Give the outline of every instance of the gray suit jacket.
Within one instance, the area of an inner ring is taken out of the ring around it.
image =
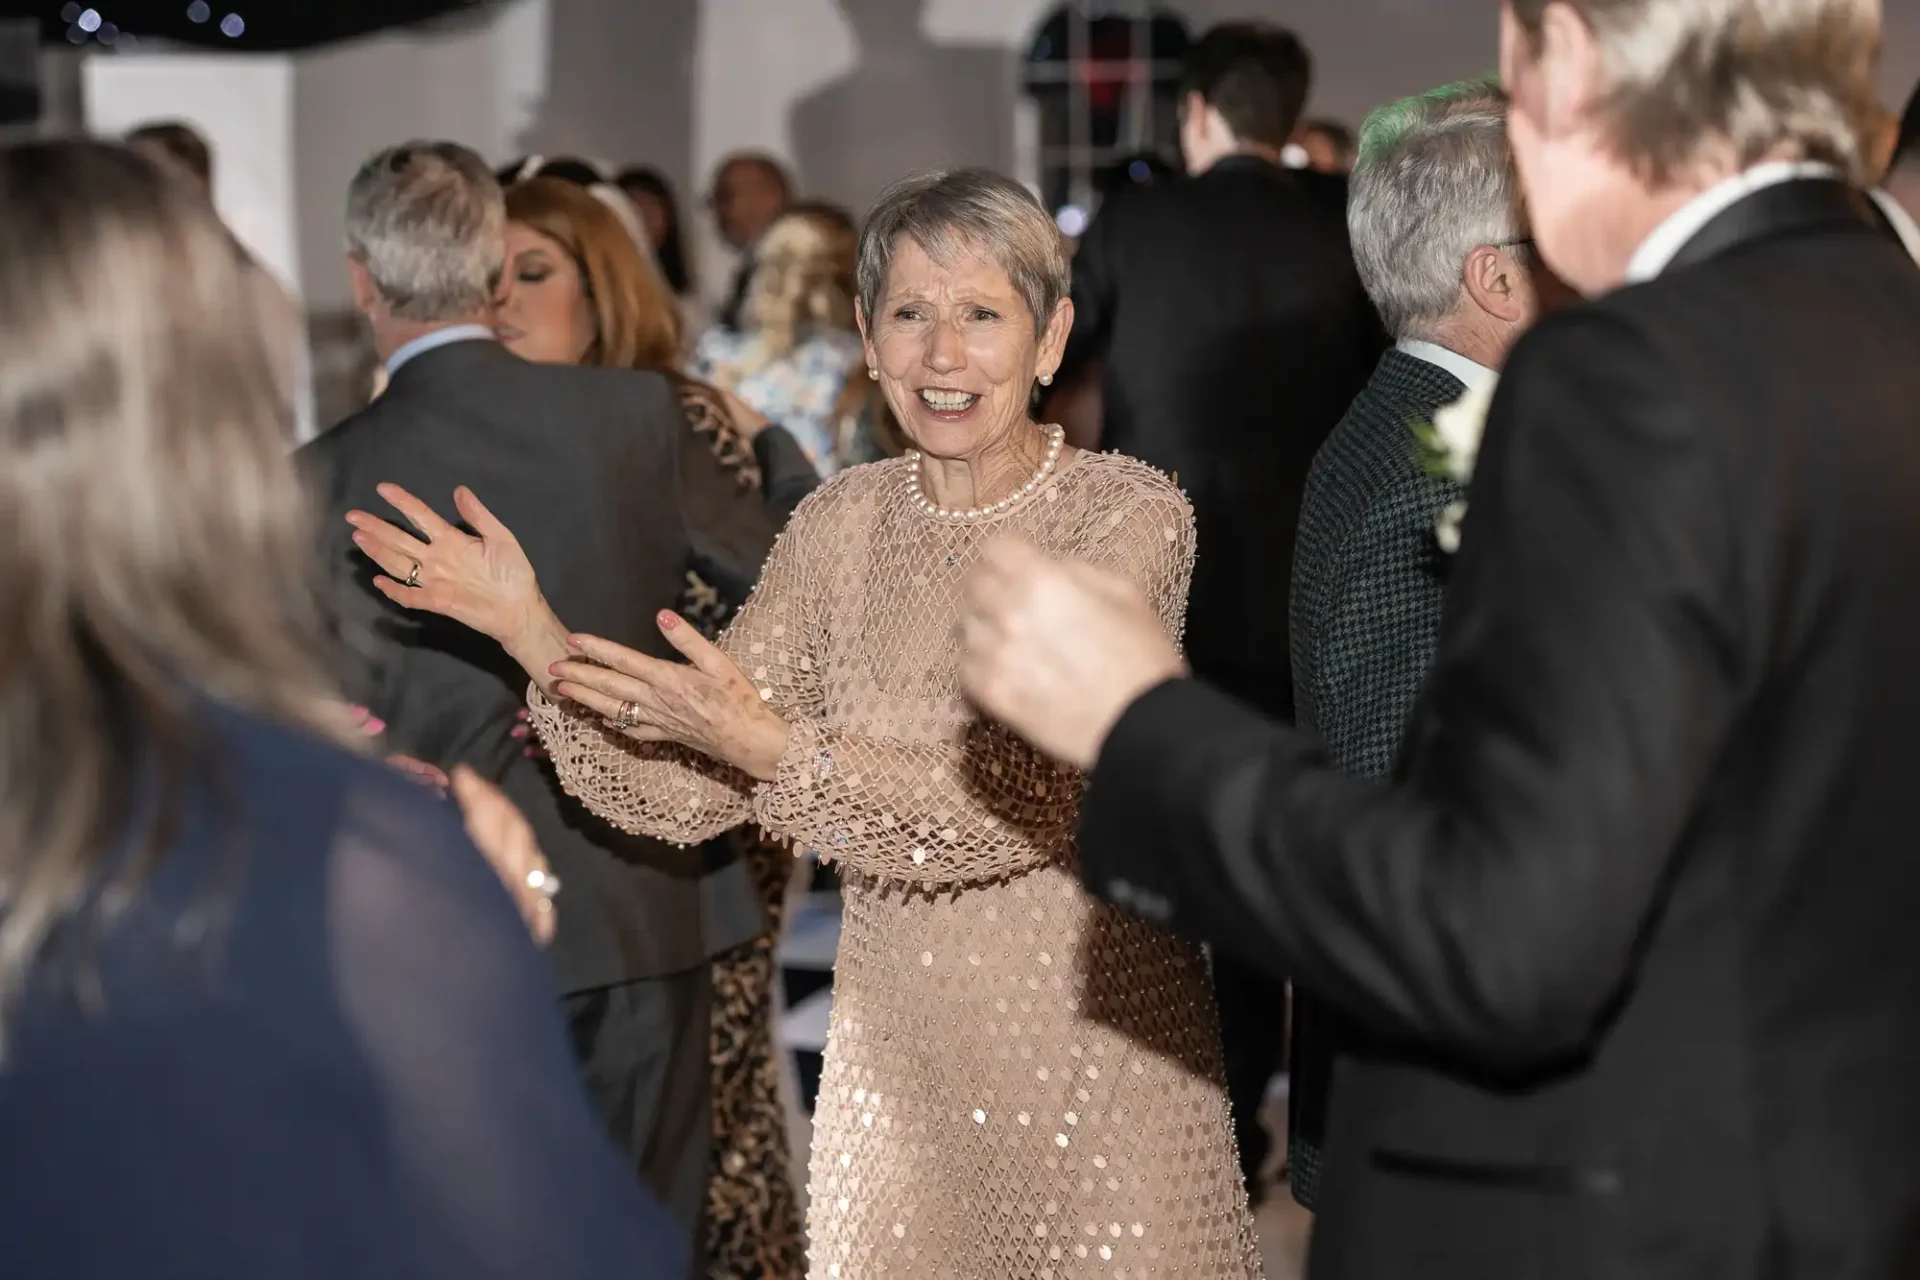
[[[397,482],[453,521],[452,490],[468,484],[522,541],[553,609],[570,628],[607,637],[657,657],[674,658],[653,621],[658,610],[675,606],[691,567],[719,586],[750,583],[757,572],[753,535],[691,528],[688,513],[720,511],[739,500],[740,486],[691,435],[674,389],[658,374],[532,364],[487,341],[466,341],[424,352],[401,367],[380,399],[300,451],[318,489],[327,557],[338,580],[357,696],[388,724],[390,748],[445,766],[462,762],[495,779],[528,816],[563,886],[552,957],[564,992],[690,970],[760,932],[765,917],[743,869],[716,865],[714,850],[682,849],[616,830],[564,794],[549,764],[527,759],[511,733],[528,681],[493,641],[437,617],[403,611],[372,590],[372,566],[352,545],[342,515],[354,507],[385,513],[374,485]]]

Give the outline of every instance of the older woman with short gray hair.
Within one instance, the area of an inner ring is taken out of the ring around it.
[[[1036,386],[1050,382],[1072,322],[1065,251],[1048,215],[1022,186],[988,172],[917,175],[889,189],[868,218],[859,253],[860,321],[867,364],[917,451],[837,475],[800,506],[752,597],[716,648],[671,614],[660,625],[689,663],[664,664],[597,637],[571,636],[546,607],[513,538],[474,501],[464,505],[478,538],[439,524],[423,540],[386,525],[375,558],[400,577],[418,563],[417,587],[386,586],[393,599],[448,615],[499,638],[534,678],[533,717],[567,787],[599,814],[625,827],[690,844],[749,820],[842,864],[845,908],[831,1028],[811,1154],[810,1269],[821,1280],[883,1274],[1256,1276],[1259,1266],[1230,1130],[1207,967],[1197,948],[1095,903],[1077,887],[1072,841],[1083,779],[978,715],[959,691],[960,586],[991,540],[1018,536],[1048,555],[1117,569],[1150,594],[1165,628],[1178,634],[1193,554],[1191,510],[1167,478],[1128,458],[1078,453],[1030,414]]]

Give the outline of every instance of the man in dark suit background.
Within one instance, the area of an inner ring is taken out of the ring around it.
[[[373,565],[357,553],[342,517],[349,509],[386,510],[374,486],[392,481],[457,521],[450,495],[465,484],[517,532],[553,605],[573,625],[668,658],[653,617],[676,602],[691,565],[712,581],[730,581],[742,571],[700,555],[685,512],[703,506],[694,485],[735,483],[700,450],[683,450],[679,399],[658,374],[527,363],[494,341],[488,318],[503,259],[504,197],[480,157],[452,143],[413,142],[375,155],[354,178],[348,201],[349,272],[391,380],[383,396],[303,451],[321,490],[328,558],[343,584],[343,612],[366,661],[358,676],[360,698],[387,724],[391,748],[443,767],[465,762],[497,781],[528,817],[562,885],[552,957],[573,1039],[589,1089],[638,1171],[686,1227],[697,1274],[705,1274],[698,1226],[709,1165],[711,957],[760,933],[763,915],[742,867],[703,887],[702,853],[615,831],[564,794],[548,764],[528,758],[512,734],[526,679],[498,647],[449,622],[398,608],[372,588]]]
[[[1412,427],[1473,392],[1490,396],[1506,354],[1538,313],[1535,269],[1506,133],[1506,100],[1496,82],[1458,84],[1379,109],[1363,125],[1364,148],[1352,176],[1348,223],[1359,274],[1396,344],[1384,354],[1373,375],[1317,455],[1306,486],[1290,590],[1296,723],[1325,742],[1330,764],[1359,777],[1386,777],[1392,770],[1405,726],[1434,654],[1445,595],[1445,549],[1435,530],[1465,489],[1425,460]],[[1298,1202],[1314,1209],[1334,1055],[1343,1031],[1309,991],[1294,990],[1288,1128],[1290,1185]]]
[[[1087,229],[1072,264],[1075,323],[1058,381],[1066,387],[1093,361],[1102,367],[1102,434],[1075,443],[1127,453],[1175,476],[1195,508],[1198,543],[1185,635],[1188,657],[1201,675],[1278,717],[1292,713],[1285,592],[1304,481],[1315,452],[1358,392],[1385,341],[1356,274],[1344,223],[1345,178],[1282,168],[1281,155],[1304,111],[1311,84],[1310,56],[1292,33],[1264,23],[1236,22],[1211,28],[1189,51],[1182,78],[1182,146],[1191,180],[1131,189],[1108,201]],[[1243,1168],[1256,1201],[1261,1191],[1257,1175],[1271,1142],[1259,1119],[1269,1078],[1279,1064],[1285,1032],[1285,984],[1225,954],[1214,959],[1225,1059]]]
[[[1391,784],[1341,777],[1313,738],[1190,678],[1137,592],[1014,543],[990,551],[970,586],[963,677],[979,704],[1062,761],[1094,767],[1081,820],[1082,871],[1093,891],[1144,916],[1284,967],[1367,1031],[1371,1051],[1339,1076],[1311,1268],[1316,1277],[1887,1278],[1920,1275],[1920,859],[1914,858],[1913,762],[1920,757],[1920,432],[1920,271],[1867,208],[1880,6],[1855,0],[1507,0],[1502,42],[1512,141],[1536,241],[1548,265],[1591,301],[1542,320],[1509,358],[1485,428],[1435,662]]]

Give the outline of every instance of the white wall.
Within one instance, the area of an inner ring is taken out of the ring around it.
[[[349,306],[352,299],[342,263],[340,223],[346,189],[359,164],[380,148],[413,138],[451,139],[474,147],[496,164],[509,159],[545,93],[547,0],[521,0],[505,7],[485,23],[448,30],[383,35],[303,54],[294,64],[291,153],[298,157],[297,212],[301,261],[309,307],[321,311]]]
[[[906,169],[958,159],[995,163],[1031,179],[1031,125],[1017,88],[1020,56],[1052,0],[510,0],[456,26],[371,38],[287,59],[198,54],[90,56],[83,64],[90,126],[110,130],[156,115],[184,116],[206,130],[219,150],[219,203],[241,237],[321,313],[349,305],[337,231],[341,201],[353,170],[372,150],[413,136],[451,137],[474,146],[498,164],[520,154],[573,152],[613,164],[652,162],[677,183],[708,292],[722,288],[729,265],[711,233],[702,198],[715,163],[731,150],[763,149],[802,166],[806,193],[857,205]],[[1496,7],[1488,0],[1164,0],[1198,28],[1227,17],[1266,17],[1297,29],[1317,55],[1317,85],[1311,111],[1356,122],[1374,105],[1448,80],[1491,70],[1496,62]],[[1920,72],[1920,4],[1887,0],[1883,84],[1889,101],[1902,101]],[[862,49],[855,22],[884,36]]]
[[[87,128],[97,133],[118,134],[155,119],[183,119],[206,135],[215,153],[215,203],[235,235],[291,289],[298,290],[301,280],[295,213],[295,154],[289,145],[293,121],[293,64],[284,56],[201,54],[88,57],[82,69]]]

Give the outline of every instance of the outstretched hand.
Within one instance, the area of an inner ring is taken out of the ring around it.
[[[1184,674],[1184,662],[1146,596],[1133,581],[1083,563],[1057,563],[1026,543],[1006,539],[990,545],[967,580],[960,630],[962,684],[975,705],[1057,759],[1081,769],[1092,768],[1111,729],[1133,700],[1165,680]]]
[[[373,581],[380,593],[401,606],[443,615],[506,644],[530,631],[545,608],[531,563],[512,532],[464,485],[454,491],[455,508],[476,534],[468,534],[440,517],[430,506],[396,484],[377,485],[379,495],[403,515],[420,537],[415,537],[385,519],[360,510],[349,511],[345,520],[356,529],[352,541],[384,572]]]
[[[612,726],[638,742],[677,742],[729,764],[764,782],[774,778],[787,741],[788,726],[767,704],[768,699],[731,660],[677,614],[664,611],[657,617],[662,634],[689,661],[682,663],[662,661],[596,636],[569,635],[568,649],[580,657],[552,665],[558,693],[601,715]]]

